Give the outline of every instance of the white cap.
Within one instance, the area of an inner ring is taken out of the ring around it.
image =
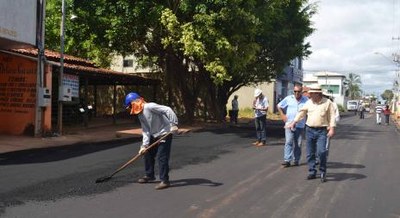
[[[257,88],[258,89],[255,89],[254,93],[254,97],[258,97],[261,93],[262,95],[262,90]]]

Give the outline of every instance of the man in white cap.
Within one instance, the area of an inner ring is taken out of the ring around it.
[[[318,155],[320,162],[319,167],[321,182],[326,182],[326,149],[327,137],[331,138],[334,136],[336,123],[335,118],[335,111],[333,103],[322,95],[322,90],[318,83],[310,86],[309,94],[311,99],[307,101],[305,105],[298,112],[292,123],[288,125],[288,128],[294,128],[297,122],[298,122],[307,115],[306,128],[307,159],[309,169],[307,178],[308,180],[315,179],[317,171],[316,168],[316,154]]]
[[[258,146],[262,146],[266,145],[266,117],[268,109],[269,106],[267,97],[262,94],[262,90],[257,88],[258,89],[255,89],[254,95],[255,99],[253,103],[253,108],[255,112],[255,125],[257,137],[257,141],[253,143],[253,145]]]

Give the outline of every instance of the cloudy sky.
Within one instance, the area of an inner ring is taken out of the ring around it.
[[[310,0],[310,3],[316,3],[318,6],[318,11],[312,19],[315,32],[305,40],[310,43],[312,54],[304,60],[303,68],[305,73],[314,73],[320,71],[328,71],[341,73],[346,75],[350,72],[360,75],[362,82],[362,90],[367,94],[374,94],[379,96],[387,89],[392,89],[396,74],[397,66],[393,60],[392,54],[396,53],[400,55],[400,40],[396,39],[400,36],[400,0]]]

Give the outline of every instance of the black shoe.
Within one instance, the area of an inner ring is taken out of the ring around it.
[[[321,181],[322,183],[326,182],[326,173],[325,172],[321,172],[320,177],[321,177]]]
[[[288,161],[286,161],[282,163],[283,167],[286,168],[291,166],[290,162]]]
[[[316,175],[314,174],[310,174],[307,176],[307,180],[309,180],[316,179]]]
[[[299,162],[297,162],[295,161],[293,165],[295,166],[299,166]]]
[[[140,183],[144,184],[142,183],[148,183],[152,181],[155,181],[155,179],[156,178],[152,177],[145,176],[143,177],[137,180],[139,181],[136,182]]]

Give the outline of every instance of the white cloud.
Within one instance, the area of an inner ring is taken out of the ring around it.
[[[375,94],[380,95],[384,90],[393,88],[397,66],[392,60],[392,54],[396,53],[400,54],[400,40],[394,40],[391,38],[396,38],[400,36],[400,1],[390,0],[383,0],[379,1],[371,0],[322,0],[317,2],[318,8],[318,12],[312,19],[316,31],[305,41],[310,42],[312,54],[304,60],[304,72],[327,71],[331,71],[345,74],[352,73],[359,74],[362,80],[362,89],[368,94]],[[310,1],[311,4],[317,1]]]

